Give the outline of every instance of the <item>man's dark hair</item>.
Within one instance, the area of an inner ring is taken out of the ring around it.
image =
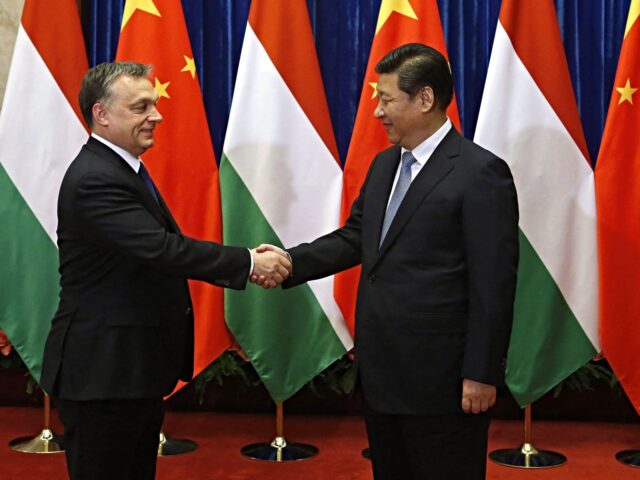
[[[127,75],[133,77],[148,77],[152,70],[152,65],[130,62],[112,62],[110,63],[102,63],[90,69],[85,75],[83,79],[79,95],[79,103],[81,112],[88,127],[92,129],[93,123],[92,107],[97,103],[108,104],[111,99],[111,92],[110,88],[115,79],[122,75]]]
[[[386,54],[377,64],[375,70],[379,74],[398,73],[398,88],[413,97],[425,86],[432,87],[437,105],[442,111],[446,110],[453,97],[453,82],[449,64],[443,55],[431,47],[418,43],[411,43],[400,46]]]

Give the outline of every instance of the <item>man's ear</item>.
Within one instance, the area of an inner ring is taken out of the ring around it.
[[[106,107],[100,103],[95,103],[92,108],[92,112],[94,121],[94,123],[105,127],[108,126],[107,111]]]
[[[428,112],[434,109],[436,105],[434,93],[432,87],[426,86],[421,89],[419,93],[420,101],[423,112]]]

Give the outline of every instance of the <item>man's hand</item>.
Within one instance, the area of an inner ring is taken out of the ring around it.
[[[256,283],[264,288],[275,288],[291,275],[292,265],[286,253],[277,247],[269,245],[262,245],[259,247],[251,250],[251,254],[254,262],[254,267],[250,279],[251,282]]]
[[[496,387],[493,385],[483,383],[468,379],[463,379],[462,400],[462,408],[465,413],[473,413],[475,414],[486,411],[494,405],[496,400]]]

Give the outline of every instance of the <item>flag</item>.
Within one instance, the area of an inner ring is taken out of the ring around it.
[[[434,48],[448,58],[439,12],[437,0],[382,0],[380,8],[356,118],[344,169],[341,219],[342,225],[348,217],[353,203],[357,197],[372,160],[378,152],[390,146],[385,130],[379,120],[373,117],[378,102],[376,88],[378,74],[375,71],[375,66],[384,55],[395,48],[408,43],[424,43]],[[355,304],[360,268],[359,266],[336,275],[335,296],[352,334],[355,321]],[[460,132],[460,123],[455,96],[446,112],[455,126]]]
[[[124,8],[116,59],[120,61],[131,61],[152,64],[154,69],[150,78],[159,97],[158,109],[165,119],[156,130],[154,146],[143,154],[143,160],[183,233],[188,236],[205,240],[221,242],[221,216],[218,171],[190,42],[180,0],[127,0]],[[189,280],[195,318],[194,376],[198,374],[231,345],[231,338],[224,321],[223,289],[202,282]]]
[[[530,404],[586,363],[599,351],[597,326],[598,314],[598,284],[595,198],[592,169],[580,121],[553,0],[503,0],[497,27],[475,135],[476,142],[503,158],[509,165],[514,177],[520,209],[520,253],[513,328],[508,352],[506,378],[507,385],[520,405]]]
[[[44,344],[58,303],[59,281],[56,240],[57,216],[56,209],[59,187],[66,169],[88,138],[82,122],[77,99],[82,78],[88,68],[76,0],[61,0],[57,2],[26,0],[17,36],[0,118],[0,218],[4,229],[0,237],[0,325],[35,379],[40,380]]]
[[[640,285],[640,188],[637,183],[640,176],[640,140],[637,131],[640,120],[640,61],[637,54],[640,49],[640,0],[632,0],[630,8],[602,142],[596,166],[596,189],[600,260],[600,301],[602,350],[605,356],[635,408],[640,414],[640,359],[637,346],[640,335],[640,297],[637,292]]]
[[[225,243],[256,246],[263,242],[289,247],[313,239],[338,227],[342,178],[340,167],[305,0],[253,0],[243,43],[220,169]],[[352,347],[352,340],[333,295],[333,278],[329,277],[289,290],[265,291],[251,284],[245,292],[227,292],[225,299],[227,323],[275,401],[282,402]]]

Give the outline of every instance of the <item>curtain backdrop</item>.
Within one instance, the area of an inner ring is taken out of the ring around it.
[[[630,0],[556,0],[559,21],[581,117],[592,161],[597,158]],[[381,0],[307,0],[330,111],[342,163],[346,157],[363,79]],[[220,159],[250,0],[182,0],[183,6],[197,66],[216,155]],[[473,137],[501,2],[497,0],[438,0],[453,74],[464,136]],[[81,4],[83,24],[90,65],[113,60],[116,50],[124,0],[83,0]]]

